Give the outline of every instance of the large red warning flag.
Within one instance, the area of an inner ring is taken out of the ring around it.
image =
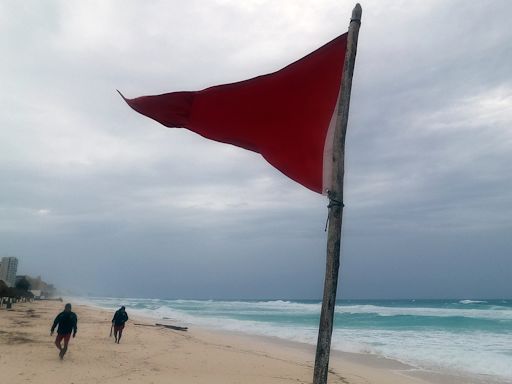
[[[337,115],[337,107],[347,42],[347,34],[343,34],[310,54],[276,72],[240,82],[215,86],[199,91],[176,92],[125,100],[134,110],[151,118],[168,127],[184,127],[209,139],[231,144],[259,153],[271,164],[287,176],[315,192],[324,193],[330,188],[331,181],[333,136]]]

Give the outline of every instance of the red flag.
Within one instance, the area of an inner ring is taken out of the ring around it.
[[[231,144],[259,153],[272,165],[289,177],[315,192],[324,193],[330,188],[331,183],[333,135],[337,116],[337,102],[341,84],[347,39],[347,34],[343,34],[310,54],[276,72],[240,82],[215,86],[199,91],[176,92],[128,99],[123,97],[130,107],[168,127],[184,127],[209,139]]]

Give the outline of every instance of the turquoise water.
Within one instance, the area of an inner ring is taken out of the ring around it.
[[[337,303],[332,345],[333,349],[350,352],[374,354],[399,360],[420,369],[440,371],[463,375],[477,375],[488,380],[502,382],[512,382],[512,300],[343,300]],[[89,298],[91,304],[105,308],[115,308],[122,304],[131,312],[159,319],[166,318],[175,323],[241,332],[249,334],[271,336],[293,341],[315,344],[319,319],[320,302],[311,300],[237,300],[230,301],[208,300],[184,300],[97,298]]]

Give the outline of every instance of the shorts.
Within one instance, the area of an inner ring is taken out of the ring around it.
[[[67,345],[68,341],[69,342],[71,335],[71,333],[67,334],[58,334],[55,341],[56,343],[60,344],[63,339]]]
[[[114,325],[114,331],[117,332],[122,331],[124,328],[124,324],[122,325]]]

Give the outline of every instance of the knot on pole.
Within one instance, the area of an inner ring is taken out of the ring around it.
[[[329,204],[328,204],[327,208],[331,208],[337,206],[344,207],[344,203],[336,198],[335,193],[329,190],[327,192],[327,196],[329,200]]]
[[[338,200],[333,196],[334,194],[330,191],[327,192],[327,193],[329,201],[327,208],[329,208],[324,231],[325,233],[327,230],[331,212],[331,208],[335,207],[339,207],[343,208],[345,206],[343,202],[339,200]]]
[[[330,197],[329,198],[329,203],[327,207],[327,208],[331,208],[337,206],[343,207],[345,206],[343,202]]]

